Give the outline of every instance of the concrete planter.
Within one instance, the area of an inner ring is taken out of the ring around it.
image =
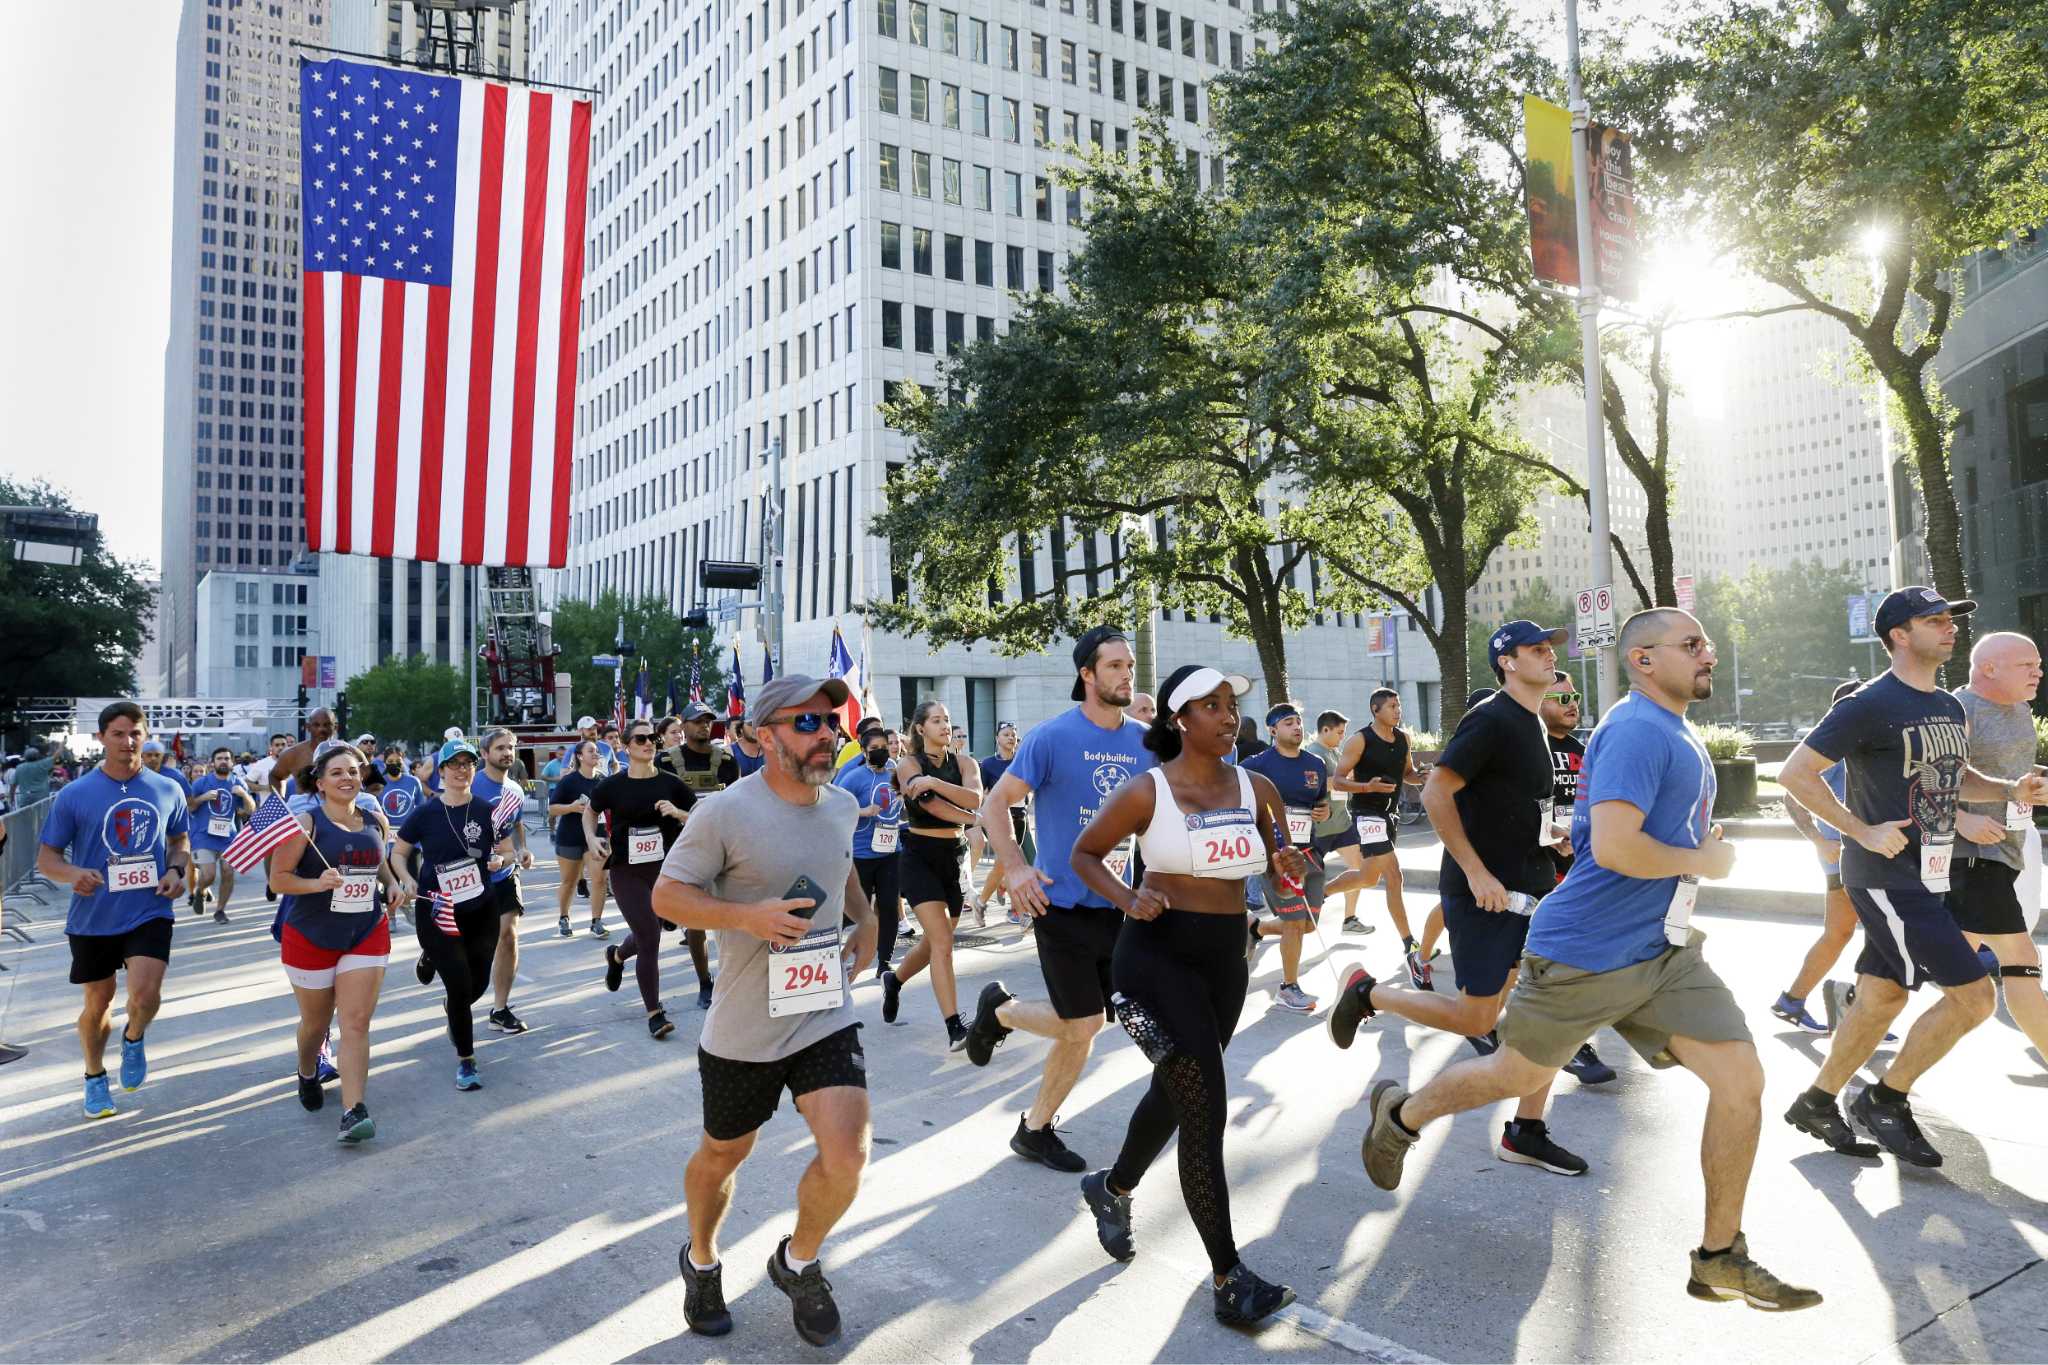
[[[1717,818],[1755,809],[1757,804],[1757,762],[1754,756],[1745,755],[1736,758],[1715,760],[1713,765],[1717,788],[1713,814]]]

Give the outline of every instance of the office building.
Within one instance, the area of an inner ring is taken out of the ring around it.
[[[222,569],[207,572],[196,591],[198,651],[203,666],[197,678],[198,696],[209,698],[267,698],[274,701],[292,699],[301,681],[301,657],[320,653],[317,625],[322,580],[309,573],[282,571],[248,573]]]

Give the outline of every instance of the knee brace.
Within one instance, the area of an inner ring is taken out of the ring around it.
[[[2032,964],[2000,965],[1998,975],[2004,979],[2021,978],[2041,979],[2043,974],[2041,966]]]

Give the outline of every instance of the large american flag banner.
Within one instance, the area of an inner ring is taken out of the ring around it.
[[[560,567],[566,562],[578,330],[584,255],[591,104],[559,94],[337,59],[301,63],[304,419],[307,538],[310,549],[453,563]]]

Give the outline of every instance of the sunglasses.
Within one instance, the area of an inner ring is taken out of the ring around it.
[[[1581,699],[1581,694],[1575,691],[1562,693],[1548,693],[1546,698],[1564,705],[1577,704]]]
[[[641,732],[628,737],[627,743],[655,743],[655,735],[650,732]]]
[[[787,724],[799,734],[814,735],[822,728],[828,728],[835,734],[842,730],[841,717],[835,712],[822,713],[807,712],[775,719],[769,724]]]
[[[1646,647],[1650,648],[1665,647],[1680,648],[1690,656],[1695,657],[1715,649],[1715,644],[1710,638],[1702,636],[1688,636],[1682,640],[1674,642],[1654,642]]]

